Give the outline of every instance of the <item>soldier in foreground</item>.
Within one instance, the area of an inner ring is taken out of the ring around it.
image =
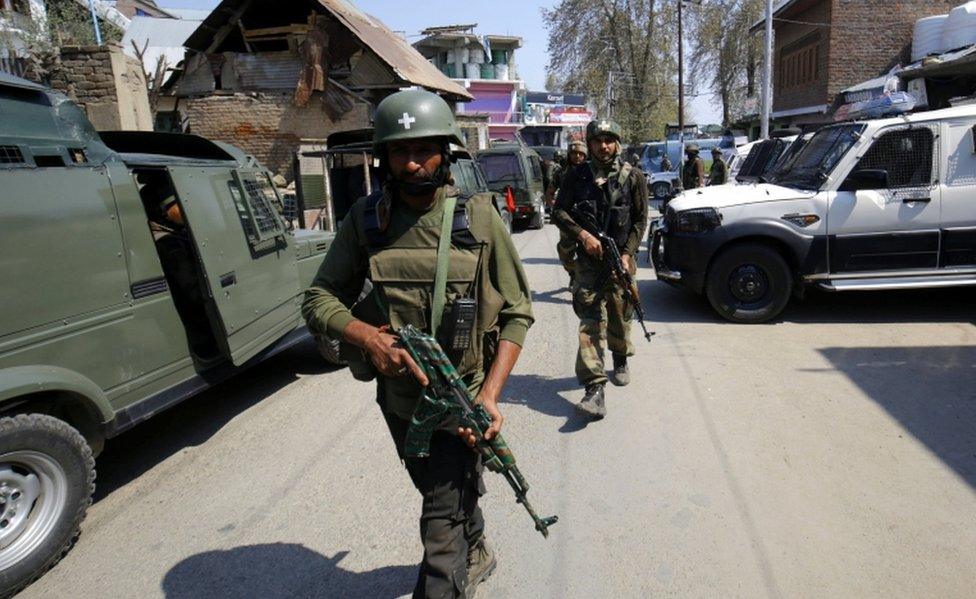
[[[467,597],[495,568],[495,556],[484,539],[484,521],[477,501],[484,492],[481,458],[467,447],[475,442],[470,430],[458,428],[456,418],[445,418],[430,438],[429,458],[405,458],[406,434],[428,377],[390,331],[410,324],[422,331],[437,332],[444,347],[458,347],[457,341],[467,341],[467,349],[449,352],[451,361],[472,393],[494,422],[484,436],[490,439],[500,432],[503,420],[496,404],[533,320],[529,287],[513,244],[489,194],[462,197],[450,179],[448,143],[463,144],[452,111],[440,97],[426,91],[412,90],[395,93],[378,104],[373,148],[385,180],[380,190],[354,204],[304,300],[303,312],[313,332],[326,333],[359,349],[377,379],[377,399],[412,481],[423,497],[420,529],[424,552],[413,597]],[[350,311],[368,278],[373,290]],[[443,295],[431,292],[437,279],[447,282]],[[451,274],[438,278],[439,265]],[[363,364],[352,364],[361,379]],[[438,247],[443,237],[445,245],[440,261]]]
[[[728,182],[728,167],[722,156],[722,150],[718,147],[714,147],[711,151],[713,159],[708,182],[708,186],[722,185]]]
[[[557,245],[557,254],[562,265],[570,277],[570,288],[574,285],[575,262],[577,247],[577,240],[560,229],[560,239]],[[560,177],[559,183],[553,193],[558,194],[567,173],[585,162],[587,158],[587,146],[585,142],[575,141],[569,145],[568,162]]]
[[[577,242],[579,249],[576,253],[573,292],[573,308],[580,320],[576,372],[578,380],[585,388],[585,396],[577,406],[580,411],[596,419],[605,417],[605,385],[608,380],[604,365],[604,339],[613,356],[613,384],[621,386],[629,383],[627,357],[635,353],[630,337],[633,310],[622,288],[612,279],[604,277],[603,246],[594,233],[586,229],[595,225],[616,243],[626,269],[636,275],[636,254],[647,223],[647,186],[644,174],[621,159],[620,152],[620,127],[613,121],[602,119],[589,122],[587,129],[587,142],[590,160],[568,172],[557,200],[554,220],[564,234]]]
[[[684,190],[688,190],[703,187],[705,186],[705,179],[704,164],[702,160],[699,156],[699,145],[692,143],[687,145],[685,149],[686,157],[682,172],[682,185]]]

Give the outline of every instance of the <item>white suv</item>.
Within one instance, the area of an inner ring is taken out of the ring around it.
[[[793,294],[801,295],[807,284],[834,291],[874,290],[976,285],[976,106],[966,106],[890,119],[832,125],[817,132],[804,148],[761,184],[704,188],[682,194],[671,202],[662,219],[655,223],[650,247],[658,278],[705,294],[717,313],[734,322],[757,323],[777,317]]]

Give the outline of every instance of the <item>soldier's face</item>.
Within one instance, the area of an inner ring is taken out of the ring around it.
[[[617,142],[615,138],[609,135],[597,135],[588,142],[590,152],[598,161],[605,162],[609,161],[616,154],[617,148]]]
[[[395,179],[402,182],[424,183],[432,178],[442,162],[441,144],[435,140],[421,140],[394,141],[389,143],[387,151],[390,171]]]
[[[577,151],[569,151],[568,159],[570,163],[575,166],[582,164],[585,160],[586,156],[583,152]]]

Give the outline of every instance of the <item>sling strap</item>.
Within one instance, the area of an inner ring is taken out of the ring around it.
[[[440,326],[446,301],[446,289],[452,231],[455,218],[455,206],[457,201],[457,197],[446,197],[444,206],[436,259],[436,269],[432,302],[431,323],[431,335],[436,337]]]

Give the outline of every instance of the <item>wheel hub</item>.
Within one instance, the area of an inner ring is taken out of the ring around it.
[[[758,301],[764,297],[769,288],[768,279],[766,275],[761,269],[754,265],[744,265],[734,269],[730,277],[730,291],[736,299],[744,303],[753,303]]]
[[[64,511],[67,501],[67,476],[62,466],[48,455],[36,451],[22,450],[0,455],[0,570],[6,569],[24,558],[49,536]]]

